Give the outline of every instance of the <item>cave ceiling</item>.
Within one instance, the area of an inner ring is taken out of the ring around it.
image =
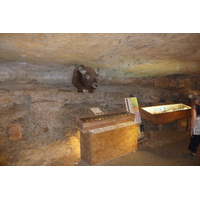
[[[74,64],[82,64],[89,67],[95,68],[99,67],[102,75],[108,76],[129,77],[167,76],[170,75],[200,75],[200,34],[196,33],[112,33],[54,33],[56,34],[48,33],[9,33],[11,34],[3,33],[0,36],[0,59],[1,63],[12,62],[26,62],[34,66],[63,67],[67,68]]]

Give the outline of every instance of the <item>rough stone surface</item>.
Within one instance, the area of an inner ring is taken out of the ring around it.
[[[195,75],[200,73],[200,42],[200,34],[192,34],[188,33],[176,34],[172,33],[164,34],[153,33],[149,34],[123,33],[96,33],[88,34],[90,33],[50,34],[34,34],[29,33],[25,34],[0,34],[0,59],[3,63],[7,62],[24,63],[24,66],[14,65],[9,69],[1,70],[1,75],[9,76],[13,79],[20,74],[22,79],[31,78],[33,82],[35,78],[41,78],[43,75],[47,79],[54,81],[61,77],[63,72],[67,73],[71,73],[70,66],[74,64],[81,64],[96,69],[98,66],[101,70],[101,76],[109,78],[114,77],[121,77],[126,78],[146,76],[164,76],[173,74],[184,75]],[[40,74],[43,70],[45,74]]]
[[[200,34],[129,34],[0,34],[0,156],[0,165],[76,165],[80,160],[80,133],[74,126],[75,117],[91,115],[90,107],[98,107],[105,113],[125,111],[124,97],[136,96],[140,106],[147,106],[172,103],[183,103],[191,105],[191,101],[188,97],[189,94],[198,94],[200,86],[200,50]],[[74,69],[74,64],[82,64],[95,69],[100,68],[99,79],[99,85],[95,92],[91,94],[87,92],[77,93],[76,89],[72,84],[72,76]],[[9,140],[8,124],[20,124],[23,134],[19,140]]]
[[[8,131],[9,139],[14,140],[20,139],[22,136],[21,125],[18,123],[14,123],[16,124],[9,124],[8,127]]]
[[[1,155],[0,160],[0,165],[76,165],[80,160],[80,132],[74,127],[75,117],[93,115],[89,108],[94,107],[99,107],[105,113],[125,111],[125,107],[124,98],[134,95],[138,97],[138,101],[141,106],[164,104],[159,99],[164,99],[166,103],[183,102],[184,99],[189,105],[188,90],[186,93],[183,87],[176,90],[163,89],[155,87],[111,86],[99,86],[98,90],[93,94],[87,93],[78,93],[72,89],[66,88],[66,85],[24,84],[11,83],[0,84],[0,151]],[[23,131],[22,139],[14,141],[10,140],[7,131],[8,124],[19,123]]]

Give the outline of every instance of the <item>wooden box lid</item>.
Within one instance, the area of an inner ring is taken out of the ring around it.
[[[92,116],[77,117],[75,121],[75,125],[80,131],[85,132],[86,132],[93,129],[109,126],[118,124],[130,121],[134,121],[135,117],[135,115],[131,113],[123,112],[115,112],[117,113],[112,113],[100,115]]]

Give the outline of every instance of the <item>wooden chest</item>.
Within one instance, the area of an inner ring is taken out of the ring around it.
[[[80,137],[81,159],[90,165],[99,165],[110,160],[124,155],[133,151],[137,150],[138,125],[134,123],[135,115],[131,113],[123,112],[118,112],[114,113],[106,114],[92,116],[80,117],[76,118],[75,125],[80,131]]]
[[[122,123],[114,126],[110,126],[97,129],[91,130],[85,133],[81,132],[80,135],[81,158],[84,161],[88,164],[93,166],[96,165],[100,165],[115,158],[119,157],[137,150],[138,142],[137,138],[138,132],[138,125],[133,122],[128,122],[126,123]]]

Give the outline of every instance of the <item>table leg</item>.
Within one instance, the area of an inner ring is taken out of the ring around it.
[[[159,128],[158,139],[159,144],[161,141],[161,137],[162,125],[159,125]]]
[[[186,127],[186,133],[188,133],[190,126],[190,118],[187,118],[187,120],[186,124],[187,122]]]
[[[150,122],[148,120],[148,137],[150,140]]]
[[[179,120],[176,120],[175,123],[175,130],[178,131],[178,126],[179,128],[178,123],[179,125]]]

